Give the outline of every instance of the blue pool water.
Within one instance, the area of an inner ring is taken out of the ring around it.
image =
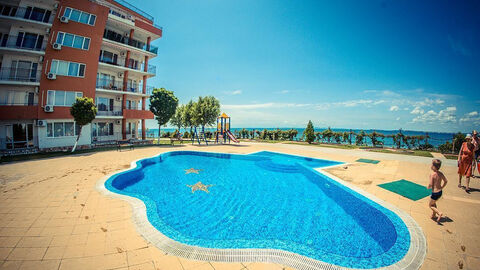
[[[410,235],[403,221],[394,213],[322,174],[312,169],[342,164],[338,162],[267,152],[260,152],[249,155],[237,155],[200,152],[175,151],[137,162],[137,168],[112,176],[105,184],[110,191],[139,198],[145,202],[149,221],[161,232],[172,239],[188,245],[224,249],[239,248],[278,249],[292,252],[325,262],[352,268],[372,268],[390,265],[400,260],[407,253],[410,243]],[[197,191],[193,193],[189,186],[198,182],[209,185],[209,192]],[[187,173],[190,168],[197,169],[198,173]]]

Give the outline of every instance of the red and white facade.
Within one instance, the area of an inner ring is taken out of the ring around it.
[[[97,118],[89,125],[83,127],[79,144],[84,146],[124,139],[145,139],[145,120],[154,117],[145,104],[152,90],[147,83],[148,79],[156,74],[155,67],[149,64],[150,60],[157,55],[157,48],[151,45],[152,41],[162,37],[162,29],[154,25],[151,16],[121,0],[36,0],[0,1],[0,150],[31,149],[47,149],[69,147],[74,144],[78,130],[70,114],[70,107],[76,97],[84,96],[93,98],[98,109]]]

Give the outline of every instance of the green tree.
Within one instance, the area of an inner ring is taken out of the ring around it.
[[[159,139],[158,143],[160,143],[161,133],[161,126],[166,124],[171,118],[175,113],[178,103],[178,98],[174,95],[173,91],[166,90],[164,87],[159,89],[154,89],[150,98],[150,111],[154,114],[159,126]]]
[[[349,133],[345,131],[345,132],[342,133],[342,142],[346,142],[349,141]]]
[[[322,131],[322,137],[323,139],[327,139],[328,143],[330,143],[331,139],[334,135],[334,133],[329,126],[327,129]]]
[[[373,132],[367,135],[370,139],[374,147],[383,145],[383,142],[379,139],[383,139],[385,136],[385,135],[381,133],[376,133],[378,132],[374,131]]]
[[[450,141],[446,141],[446,142],[438,147],[439,151],[442,153],[451,153],[452,149],[453,149],[453,145]]]
[[[463,142],[465,141],[466,135],[460,132],[457,132],[453,137],[453,145],[454,145],[453,149],[454,153],[458,153],[460,150]]]
[[[303,133],[303,137],[304,136],[306,141],[310,144],[315,140],[315,134],[313,124],[309,119],[309,121],[306,128]]]
[[[356,145],[360,145],[364,144],[364,139],[366,136],[366,135],[365,131],[361,130],[357,135],[356,133]]]
[[[177,127],[178,131],[180,132],[180,131],[183,126],[183,116],[185,108],[185,105],[181,105],[176,108],[175,114],[173,114],[170,120],[170,124],[173,126]]]
[[[191,100],[185,105],[183,112],[182,113],[182,124],[185,128],[189,127],[190,128],[189,137],[187,138],[192,138],[192,144],[193,142],[192,130],[193,128],[193,122],[192,118],[193,112],[193,108],[195,103]]]
[[[342,137],[343,133],[341,132],[334,132],[334,136],[333,134],[334,139],[337,144],[341,144],[342,140]]]
[[[204,132],[206,126],[215,125],[217,118],[220,114],[220,103],[215,97],[211,96],[207,96],[205,97],[199,97],[197,102],[194,104],[192,112],[192,121],[195,126],[202,126],[202,132]]]
[[[84,97],[77,97],[75,101],[72,105],[70,109],[70,113],[73,117],[75,122],[79,127],[78,135],[73,148],[71,149],[73,153],[76,149],[77,145],[81,135],[82,127],[92,122],[96,118],[97,109],[92,98]]]

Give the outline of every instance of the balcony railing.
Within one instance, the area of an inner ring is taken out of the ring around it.
[[[122,92],[124,91],[124,87],[123,80],[100,79],[99,79],[97,79],[96,84],[96,88],[100,89],[113,90],[117,91]],[[126,92],[139,93],[143,93],[143,84],[127,84],[127,87]],[[153,90],[153,86],[147,85],[146,88],[146,94],[151,95]]]
[[[97,106],[97,116],[122,116],[122,107],[120,106],[116,106],[110,107],[106,105],[102,104],[98,105]]]
[[[35,106],[39,104],[36,102],[27,102],[29,101],[23,102],[12,103],[8,102],[0,101],[0,106]]]
[[[131,46],[136,48],[156,54],[158,53],[158,47],[150,45],[147,45],[146,43],[133,39],[128,38],[123,35],[109,30],[105,30],[104,34],[104,38],[105,38],[112,41]]]
[[[149,20],[153,21],[154,20],[153,16],[128,3],[128,2],[121,0],[116,0],[114,1],[128,8],[141,15]]]
[[[126,58],[122,57],[118,57],[114,59],[110,57],[99,56],[99,60],[100,62],[120,67],[125,67],[125,64]],[[145,68],[145,63],[135,63],[135,64],[130,62],[126,67],[132,69],[143,72],[145,71],[144,66]],[[152,65],[148,65],[147,69],[147,73],[154,74],[156,74],[156,66]]]
[[[96,88],[110,90],[123,91],[123,80],[119,80],[103,79],[97,79],[96,84]]]
[[[36,51],[45,51],[47,42],[42,35],[29,35],[28,33],[24,35],[14,36],[6,34],[0,38],[0,47],[9,48],[22,49]]]
[[[10,81],[29,82],[39,82],[40,80],[41,75],[41,71],[36,69],[14,68],[16,67],[2,67],[4,68],[0,68],[0,80]]]
[[[12,6],[0,5],[0,16],[4,16],[20,18],[37,22],[50,23],[50,25],[53,21],[54,16],[52,16],[51,12],[52,11],[34,7],[18,7]]]

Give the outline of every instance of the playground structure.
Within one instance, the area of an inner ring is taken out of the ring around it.
[[[236,143],[240,143],[239,142],[230,130],[231,123],[231,119],[229,116],[224,113],[221,113],[223,114],[218,117],[217,118],[217,131],[215,132],[216,142],[217,143],[226,143],[232,141]]]
[[[236,143],[239,143],[238,139],[234,135],[230,130],[231,118],[223,112],[217,119],[217,129],[214,134],[215,138],[215,143],[229,143],[232,141]],[[203,140],[207,146],[208,144],[208,140],[205,134],[205,130],[202,128],[201,132],[197,130],[196,126],[192,135],[192,145],[196,140],[200,145]]]

